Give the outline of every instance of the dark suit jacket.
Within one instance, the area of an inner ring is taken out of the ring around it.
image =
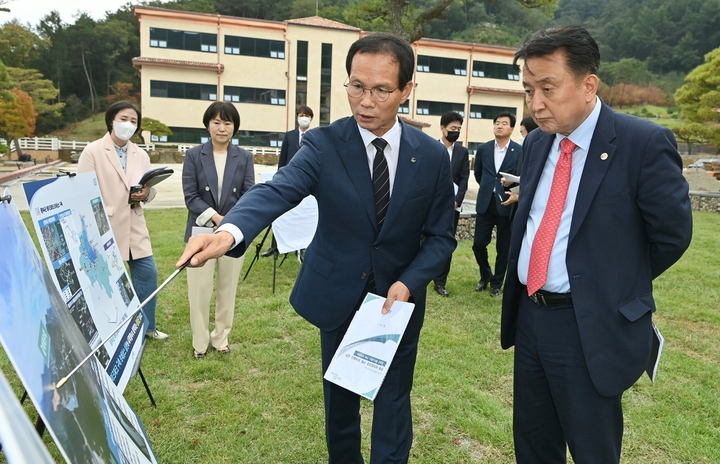
[[[250,189],[255,183],[253,155],[246,150],[230,144],[228,150],[226,164],[223,175],[223,185],[219,203],[218,199],[218,182],[217,171],[213,155],[212,143],[208,142],[192,148],[186,152],[183,168],[182,179],[185,202],[188,209],[188,216],[185,235],[186,243],[191,235],[192,227],[196,225],[197,217],[209,208],[213,208],[221,215],[225,215],[232,208],[242,195]]]
[[[451,169],[453,182],[458,185],[458,191],[454,200],[460,207],[462,204],[468,187],[469,175],[469,156],[468,149],[456,142],[453,146],[451,161]]]
[[[580,182],[571,225],[566,260],[574,308],[585,360],[594,386],[602,396],[614,396],[629,388],[641,375],[649,358],[652,338],[651,315],[655,308],[652,292],[652,281],[680,258],[689,245],[692,232],[692,217],[687,183],[682,175],[682,164],[672,131],[648,121],[614,112],[603,103]],[[513,224],[509,265],[503,299],[501,341],[503,349],[514,345],[519,301],[525,289],[517,279],[517,261],[532,201],[555,135],[545,133],[538,129],[527,135],[521,179],[521,198]]]
[[[374,270],[377,293],[384,296],[395,281],[402,281],[411,292],[416,312],[424,313],[427,285],[439,272],[456,245],[453,235],[453,190],[448,155],[443,145],[402,122],[402,136],[397,170],[390,202],[382,230],[378,232],[373,189],[366,151],[355,119],[345,118],[306,133],[303,145],[291,162],[277,172],[271,181],[255,185],[223,219],[238,226],[245,237],[244,241],[227,254],[235,256],[242,254],[254,238],[278,216],[295,206],[307,195],[314,195],[317,200],[319,216],[317,229],[312,243],[308,247],[290,301],[298,313],[321,330],[333,331],[349,318],[363,294],[370,272]]]
[[[498,214],[502,216],[510,216],[512,209],[510,206],[502,206],[498,195],[493,195],[493,190],[499,181],[499,177],[495,168],[494,153],[495,140],[493,139],[477,148],[474,169],[475,178],[479,185],[476,207],[477,214],[484,214],[490,205],[491,197],[496,203]],[[519,144],[511,140],[509,143],[503,162],[499,171],[515,174],[516,165],[518,156],[521,154],[522,148]]]
[[[299,129],[295,129],[285,133],[278,162],[278,168],[282,167],[288,164],[300,147],[299,142]]]

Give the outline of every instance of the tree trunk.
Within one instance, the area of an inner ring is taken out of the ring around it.
[[[21,147],[20,148],[19,138],[15,138],[10,142],[13,143],[14,143],[16,151],[17,157],[18,155],[18,160],[21,160],[23,156],[23,153]]]
[[[83,67],[89,87],[91,99],[91,107],[94,114],[95,111],[95,104],[93,88],[92,84],[87,68],[85,61],[85,54],[84,50],[81,50],[81,55]]]

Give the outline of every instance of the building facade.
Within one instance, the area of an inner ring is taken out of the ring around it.
[[[242,146],[280,147],[284,132],[296,128],[295,113],[300,104],[310,106],[315,114],[311,128],[351,115],[344,86],[347,75],[344,59],[351,44],[366,33],[357,28],[319,17],[302,18],[279,22],[136,6],[135,12],[140,24],[141,55],[132,61],[141,74],[142,115],[161,121],[173,130],[173,135],[166,138],[150,137],[155,142],[197,144],[208,139],[202,123],[202,115],[210,102],[222,100],[233,102],[241,115],[241,128],[233,142]],[[439,118],[445,111],[455,110],[466,118],[460,141],[470,148],[493,138],[492,119],[499,112],[508,111],[522,118],[524,94],[518,73],[511,65],[515,49],[431,39],[422,39],[412,44],[416,54],[415,88],[409,99],[400,109],[399,116],[434,137],[440,138]],[[517,125],[513,139],[520,135]]]

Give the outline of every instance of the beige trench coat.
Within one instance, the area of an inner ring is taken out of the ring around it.
[[[101,139],[95,141],[86,146],[81,155],[78,162],[78,172],[84,172],[95,171],[106,211],[123,260],[128,261],[131,253],[134,260],[152,255],[152,248],[141,202],[132,209],[128,203],[131,186],[137,184],[141,177],[150,167],[150,160],[148,154],[132,142],[128,142],[126,171],[123,170],[112,139],[108,133]],[[152,200],[156,193],[152,187],[147,201]]]

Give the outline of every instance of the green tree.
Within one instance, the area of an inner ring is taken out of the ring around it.
[[[26,93],[32,98],[34,108],[37,114],[37,118],[36,127],[43,133],[48,132],[59,125],[62,118],[62,111],[65,105],[64,103],[58,101],[58,96],[59,92],[50,80],[44,79],[41,73],[34,69],[24,69],[7,67],[8,76],[14,81],[14,86]]]
[[[34,67],[39,59],[40,51],[48,45],[40,37],[24,26],[20,24],[17,20],[13,20],[4,24],[0,29],[0,59],[8,66],[14,67],[29,68]]]
[[[699,143],[707,143],[711,130],[705,125],[700,123],[692,122],[671,128],[677,139],[687,144],[688,150],[688,155],[690,155],[692,151],[692,145]]]
[[[691,122],[705,124],[709,131],[707,137],[709,141],[720,148],[720,47],[705,55],[705,62],[694,69],[685,79],[685,84],[675,93],[675,101],[679,105],[684,116]]]
[[[452,4],[454,0],[436,0],[429,3],[425,3],[420,7],[416,3],[405,0],[362,0],[348,8],[345,19],[352,24],[363,29],[379,31],[387,31],[413,42],[424,36],[425,28],[429,20],[446,18],[445,10]],[[526,8],[536,8],[541,9],[549,15],[556,9],[559,0],[515,0]],[[493,2],[496,0],[483,0],[489,2]]]
[[[147,131],[154,135],[158,137],[167,136],[171,136],[173,133],[171,129],[163,123],[157,120],[151,118],[143,117],[141,121],[141,127],[143,131]],[[143,137],[144,144],[149,142]]]

